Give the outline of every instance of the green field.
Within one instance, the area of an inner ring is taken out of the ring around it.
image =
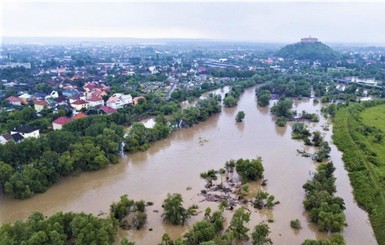
[[[344,153],[343,156],[345,167],[349,173],[350,180],[353,187],[353,192],[356,200],[368,213],[378,244],[385,244],[385,105],[383,100],[352,104],[347,107],[339,109],[333,121],[333,139],[338,148]]]

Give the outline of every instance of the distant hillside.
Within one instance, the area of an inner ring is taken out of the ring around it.
[[[279,50],[276,54],[276,56],[286,59],[308,60],[312,61],[316,60],[325,61],[334,61],[340,57],[340,53],[339,53],[328,46],[322,43],[317,41],[318,42],[301,42],[293,44],[288,45]]]

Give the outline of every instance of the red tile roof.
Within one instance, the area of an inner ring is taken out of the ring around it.
[[[72,117],[73,120],[75,120],[87,117],[87,115],[81,112]]]
[[[75,101],[71,104],[80,105],[87,104],[89,103],[83,100],[80,99]]]
[[[63,125],[68,123],[71,122],[70,119],[67,118],[67,117],[61,116],[63,117],[60,117],[53,121],[53,123]]]
[[[49,106],[49,103],[47,101],[43,100],[35,100],[34,103],[35,105],[48,106]]]
[[[94,96],[86,100],[88,101],[97,102],[98,101],[102,101],[102,99]]]
[[[13,96],[8,97],[6,100],[8,100],[10,102],[21,102],[21,99],[17,97]]]
[[[105,112],[107,114],[111,114],[115,112],[116,112],[116,110],[110,107],[106,106],[101,106],[100,109],[101,110]]]

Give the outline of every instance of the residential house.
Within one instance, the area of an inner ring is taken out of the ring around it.
[[[67,105],[67,98],[64,96],[59,96],[58,98],[54,99],[56,105]]]
[[[72,117],[72,120],[75,120],[87,117],[87,115],[82,112],[80,112],[78,113]]]
[[[35,100],[34,103],[34,107],[37,112],[39,112],[43,110],[45,108],[51,107],[50,106],[50,104],[45,100]]]
[[[12,134],[6,133],[0,136],[0,144],[5,144],[9,141],[12,141],[13,139],[11,135]]]
[[[24,140],[24,137],[19,133],[14,133],[16,134],[11,134],[12,140],[16,143],[18,143]]]
[[[100,108],[101,112],[108,115],[116,112],[116,110],[110,107],[106,106],[101,106]]]
[[[67,88],[69,89],[64,89],[62,93],[64,93],[62,94],[68,98],[70,98],[74,96],[79,94],[80,93],[77,89],[71,88]]]
[[[11,135],[19,133],[19,134],[25,138],[36,138],[40,137],[39,127],[37,127],[25,125],[19,128],[15,129],[11,131]]]
[[[95,107],[102,106],[104,105],[104,101],[103,99],[99,97],[94,96],[86,100],[89,104],[90,107]]]
[[[107,106],[112,108],[116,110],[132,104],[132,97],[130,94],[126,95],[120,93],[116,93],[109,98],[106,104]]]
[[[49,94],[51,95],[48,95],[44,98],[46,99],[50,98],[55,99],[57,99],[59,96],[58,92],[54,90]]]
[[[43,100],[45,98],[46,94],[44,92],[39,91],[35,92],[32,96],[34,97],[32,98]]]
[[[64,125],[72,121],[66,117],[63,116],[58,118],[52,122],[53,130],[61,130],[63,126]]]
[[[6,100],[9,101],[10,104],[17,106],[21,106],[22,100],[20,98],[13,96],[8,97]]]
[[[32,99],[32,95],[28,94],[29,93],[25,93],[23,94],[18,97],[21,101],[21,103],[25,104],[26,106],[31,99]]]
[[[83,109],[83,108],[88,109],[89,107],[89,102],[85,101],[81,99],[79,99],[71,103],[71,106],[77,111],[79,111]]]
[[[11,133],[6,133],[2,135],[0,135],[0,144],[6,144],[8,142],[12,141],[16,143],[18,143],[22,141],[23,141],[24,137],[18,133],[10,134]]]

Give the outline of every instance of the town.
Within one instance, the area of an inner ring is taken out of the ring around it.
[[[337,47],[342,56],[337,62],[290,60],[274,55],[274,47],[258,44],[254,45],[221,43],[217,44],[203,42],[196,48],[190,49],[187,43],[181,43],[177,46],[165,43],[161,45],[98,43],[84,45],[75,43],[64,45],[29,45],[5,44],[1,46],[0,73],[0,84],[1,114],[8,114],[29,107],[38,118],[48,118],[52,121],[42,120],[34,125],[17,123],[2,128],[1,144],[11,140],[18,142],[27,137],[38,137],[40,131],[61,129],[65,123],[95,114],[110,114],[123,107],[134,106],[142,99],[151,94],[155,94],[165,100],[178,96],[178,91],[206,89],[227,84],[232,81],[247,79],[265,72],[272,72],[286,74],[310,74],[326,76],[362,86],[384,86],[385,72],[381,67],[385,64],[385,48],[356,48],[347,46]],[[317,42],[317,38],[303,38],[300,42]],[[220,50],[215,47],[222,46]]]

